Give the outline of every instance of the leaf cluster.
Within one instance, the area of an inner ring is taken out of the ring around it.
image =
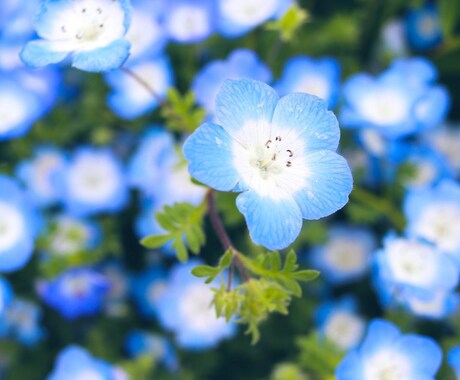
[[[142,239],[141,244],[148,248],[152,249],[161,247],[168,243],[171,243],[171,247],[175,249],[177,257],[180,261],[185,262],[188,258],[188,249],[194,254],[198,254],[201,248],[205,243],[205,234],[203,230],[203,219],[206,212],[206,204],[203,203],[198,206],[194,206],[188,203],[176,203],[171,206],[166,205],[163,210],[156,213],[156,219],[161,227],[166,232],[162,234],[155,234]]]

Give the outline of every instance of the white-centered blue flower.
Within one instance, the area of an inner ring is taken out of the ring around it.
[[[23,267],[30,259],[34,249],[34,241],[40,229],[40,217],[30,200],[16,182],[8,177],[0,174],[0,272],[7,272],[14,271]]]
[[[32,67],[40,67],[60,62],[72,54],[72,66],[82,70],[96,72],[112,70],[121,66],[129,55],[130,44],[124,37],[129,27],[131,6],[129,0],[42,0],[35,22],[36,32],[41,39],[31,41],[26,45],[21,53],[21,58],[26,65]]]
[[[220,124],[206,123],[199,127],[184,143],[184,154],[189,163],[189,171],[193,177],[213,188],[222,191],[242,191],[236,201],[238,209],[244,214],[253,241],[270,249],[281,249],[293,242],[300,232],[303,219],[317,219],[327,216],[346,205],[353,183],[351,172],[345,159],[336,153],[340,133],[336,118],[332,112],[328,111],[326,102],[312,95],[299,93],[290,94],[280,99],[275,90],[262,82],[244,79],[225,81],[216,99],[216,115]]]
[[[402,335],[396,326],[389,322],[382,320],[373,320],[369,326],[367,336],[359,348],[350,352],[337,367],[335,375],[337,380],[433,380],[442,360],[442,351],[433,339],[419,335],[411,334]]]

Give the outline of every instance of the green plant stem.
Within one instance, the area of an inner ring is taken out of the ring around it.
[[[403,215],[400,210],[396,208],[392,202],[386,199],[380,197],[368,191],[361,188],[354,188],[350,196],[351,198],[360,203],[380,212],[386,216],[390,220],[394,226],[398,231],[402,231],[405,226],[405,219]]]
[[[129,76],[133,79],[146,90],[148,91],[161,107],[167,110],[171,116],[173,116],[176,121],[181,124],[187,127],[187,124],[182,116],[176,112],[176,110],[165,100],[141,77],[132,70],[126,67],[121,67],[120,70]],[[187,131],[187,128],[183,129]]]
[[[208,214],[212,225],[225,251],[232,249],[232,260],[230,266],[229,273],[228,288],[231,288],[233,275],[233,266],[236,266],[244,282],[248,282],[250,279],[249,275],[240,257],[244,256],[236,249],[232,243],[230,238],[227,233],[219,216],[217,210],[215,200],[215,193],[213,189],[209,189],[206,195],[206,198],[208,206]]]

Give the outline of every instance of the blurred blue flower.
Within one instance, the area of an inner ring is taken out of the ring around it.
[[[164,291],[166,286],[166,272],[161,266],[154,265],[140,273],[137,273],[131,276],[130,284],[131,288],[131,293],[141,315],[148,318],[157,316],[156,301]]]
[[[457,153],[460,152],[460,127],[453,125],[445,125],[439,128],[432,130],[422,136],[422,138],[426,144],[432,145],[444,156],[447,161],[449,166],[454,173],[456,177],[460,177],[460,154]]]
[[[369,268],[371,255],[376,247],[376,242],[375,237],[369,229],[342,225],[339,225],[329,228],[327,242],[323,245],[314,247],[309,254],[309,261],[311,266],[320,271],[326,281],[336,285],[343,284],[359,279],[365,275]]]
[[[407,219],[407,226],[406,231],[411,236],[416,236],[432,243],[441,251],[450,255],[460,264],[460,184],[455,181],[446,179],[435,186],[412,190],[408,192],[404,201],[404,212]]]
[[[175,351],[171,343],[165,337],[138,330],[132,330],[126,338],[124,345],[129,355],[136,358],[137,357],[146,355],[151,356],[154,361],[157,362],[162,363],[168,370],[173,371],[178,369],[178,359]]]
[[[254,51],[246,49],[237,49],[232,52],[226,60],[216,60],[212,61],[203,67],[196,75],[193,81],[192,86],[198,104],[204,107],[210,115],[214,115],[215,109],[215,99],[220,88],[226,79],[235,79],[248,78],[258,80],[264,82],[271,82],[271,71],[269,67],[259,59]]]
[[[411,313],[420,317],[431,319],[442,319],[450,316],[459,310],[460,302],[460,297],[454,290],[450,291],[436,290],[413,289],[409,292],[405,292],[404,297],[403,304]]]
[[[97,314],[102,308],[105,297],[109,290],[110,285],[108,280],[101,274],[91,269],[82,267],[74,267],[62,273],[54,279],[49,281],[42,280],[38,283],[37,288],[38,294],[43,301],[58,312],[67,319],[71,320],[79,317]]]
[[[49,147],[40,147],[36,149],[33,158],[20,162],[16,169],[16,175],[25,185],[31,198],[38,205],[44,207],[55,204],[59,199],[59,194],[57,185],[59,177],[63,176],[66,165],[66,158],[64,153],[55,148]]]
[[[33,204],[16,182],[12,179],[4,175],[0,175],[0,272],[9,272],[17,270],[23,267],[30,259],[34,249],[34,241],[41,227],[41,218]]]
[[[128,312],[127,298],[129,294],[130,288],[129,279],[126,270],[120,261],[111,260],[104,263],[99,267],[99,270],[109,283],[109,290],[105,297],[104,309],[106,314],[111,317],[118,317],[125,316]]]
[[[23,43],[25,39],[32,37],[34,33],[33,23],[32,21],[37,9],[39,5],[39,0],[3,0],[0,4],[0,40],[5,40]]]
[[[9,283],[5,278],[1,277],[0,278],[0,314],[1,316],[7,307],[11,302],[13,298],[13,291]]]
[[[84,349],[75,345],[70,345],[61,351],[57,357],[53,371],[48,376],[45,380],[116,380],[116,373],[121,370],[104,361],[94,357]]]
[[[437,4],[429,2],[427,2],[418,8],[413,8],[408,11],[405,18],[405,30],[408,42],[411,48],[420,51],[427,50],[435,47],[441,43],[443,39],[441,21],[439,11]]]
[[[42,0],[35,21],[36,32],[41,39],[31,41],[25,46],[20,55],[24,63],[30,67],[41,67],[60,62],[71,55],[72,66],[85,71],[97,72],[112,70],[121,66],[129,56],[130,43],[124,38],[130,23],[130,12],[131,8],[129,0],[82,0],[77,2],[70,0]]]
[[[456,346],[452,347],[449,352],[448,351],[447,361],[450,366],[454,371],[457,378],[459,378],[460,376],[460,346]]]
[[[413,334],[402,335],[396,326],[387,321],[376,319],[371,322],[368,329],[367,335],[359,348],[348,353],[338,366],[335,375],[337,380],[380,379],[427,379],[433,379],[442,362],[442,351],[436,342],[430,338]]]
[[[316,59],[305,56],[297,56],[287,60],[284,67],[282,75],[274,87],[282,97],[292,92],[299,92],[308,93],[319,97],[327,102],[330,109],[336,106],[338,99],[340,87],[340,77],[341,71],[339,63],[335,58],[329,57]]]
[[[435,83],[437,75],[436,69],[428,60],[421,58],[397,59],[387,70],[376,78],[364,73],[357,74],[348,79],[343,88],[345,101],[345,105],[340,116],[343,125],[347,127],[374,128],[382,135],[393,139],[420,132],[440,125],[446,116],[450,105],[449,96],[445,88]]]
[[[164,27],[170,40],[179,43],[195,43],[203,41],[213,33],[215,28],[216,12],[216,5],[214,0],[169,0],[164,11]]]
[[[109,149],[105,148],[81,147],[75,152],[67,166],[65,174],[60,183],[60,192],[65,209],[71,214],[78,216],[87,216],[99,213],[114,213],[120,211],[125,205],[128,200],[128,192],[124,169],[121,163],[118,159]]]
[[[236,202],[239,211],[245,216],[251,238],[256,243],[271,249],[285,248],[297,238],[302,226],[302,219],[318,219],[331,214],[344,206],[352,189],[352,176],[346,161],[336,153],[340,134],[337,121],[333,113],[327,110],[327,103],[312,95],[295,93],[280,99],[274,89],[261,82],[244,79],[240,80],[226,80],[216,99],[216,115],[221,125],[209,123],[201,125],[186,141],[183,150],[189,165],[190,174],[199,181],[220,191],[242,191]]]
[[[123,71],[114,71],[106,74],[105,78],[112,90],[107,99],[108,104],[114,113],[125,119],[133,119],[143,115],[153,110],[159,105],[159,101],[166,96],[167,89],[173,85],[173,78],[172,67],[168,59],[164,56],[157,56],[145,59],[133,63],[129,62],[126,67],[148,86],[156,92],[153,94],[135,78]]]
[[[293,0],[217,0],[218,5],[219,19],[218,29],[219,33],[227,37],[238,37],[248,32],[254,28],[272,18],[281,16],[287,9]]]
[[[319,326],[319,331],[321,338],[326,339],[342,350],[347,351],[357,346],[363,337],[365,330],[365,322],[363,318],[357,314],[357,304],[355,299],[351,297],[344,297],[337,301],[332,301],[326,302],[319,306],[316,312],[316,322]]]
[[[35,346],[45,335],[44,329],[40,326],[40,322],[42,315],[41,311],[38,306],[34,303],[21,298],[15,297],[5,310],[3,314],[0,315],[0,337],[5,338],[12,338],[27,346]]]
[[[232,322],[227,323],[223,317],[217,318],[215,310],[211,304],[214,296],[211,286],[216,286],[218,283],[204,284],[202,280],[193,276],[190,272],[195,266],[201,264],[196,260],[191,260],[184,264],[178,264],[171,269],[165,288],[155,301],[158,320],[162,327],[174,332],[179,345],[185,349],[200,350],[214,347],[220,340],[233,336],[236,332],[236,325]]]

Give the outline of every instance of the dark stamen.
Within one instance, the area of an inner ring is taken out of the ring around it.
[[[288,149],[288,150],[285,151],[288,152],[289,156],[289,157],[293,157],[293,152],[292,151]]]
[[[292,166],[292,162],[291,161],[287,161],[286,166],[287,167],[291,167]]]
[[[269,140],[265,143],[265,147],[269,148],[269,146],[272,141],[273,140]]]

